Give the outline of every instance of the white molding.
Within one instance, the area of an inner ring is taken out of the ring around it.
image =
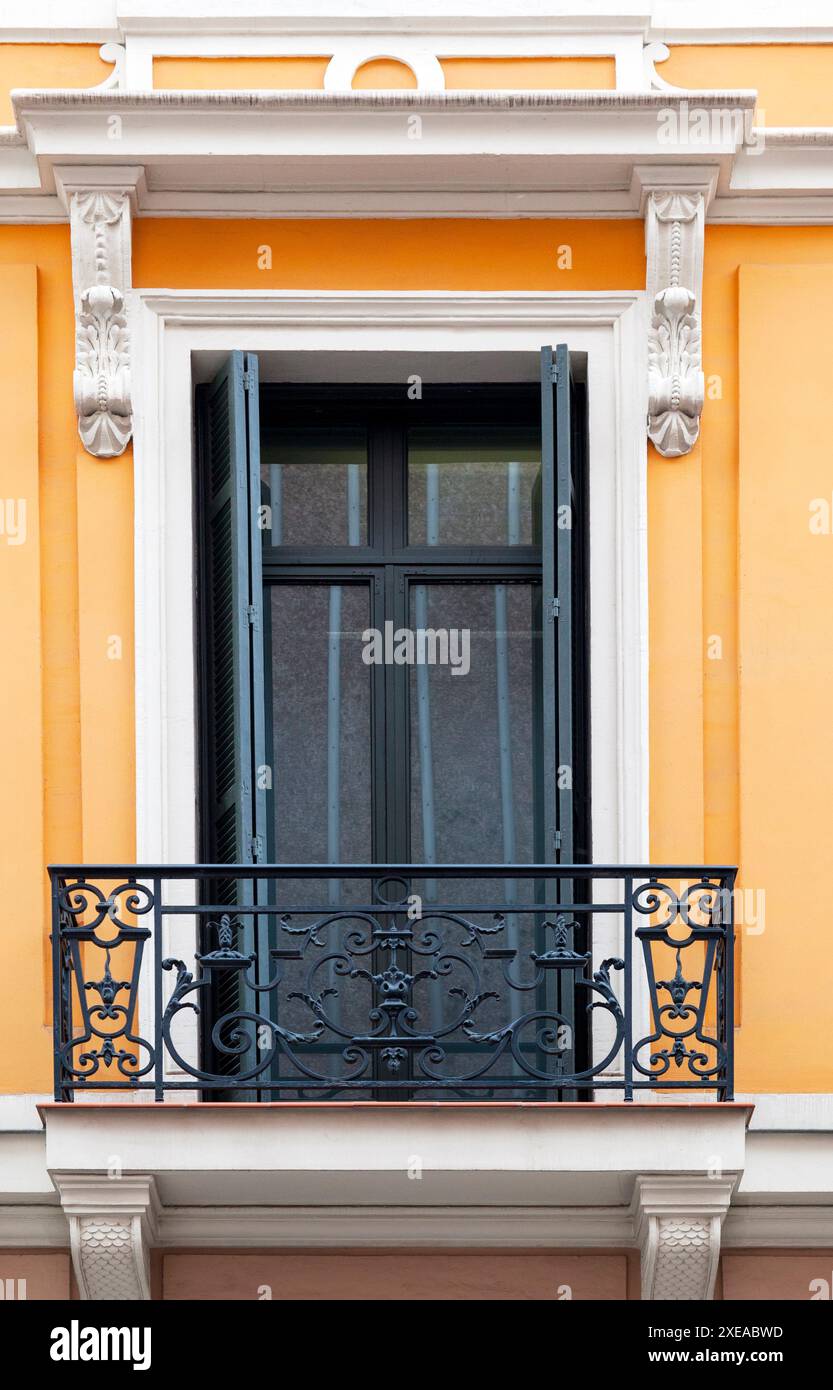
[[[574,1248],[584,1250],[633,1248],[633,1223],[626,1207],[488,1206],[321,1206],[267,1207],[169,1207],[160,1222],[160,1244],[167,1248],[323,1249],[337,1247],[380,1249]]]
[[[125,45],[111,42],[105,42],[100,46],[99,55],[103,62],[113,64],[113,71],[99,83],[89,90],[105,91],[118,88],[125,84],[125,70],[126,62]]]
[[[748,0],[704,0],[695,7],[690,0],[619,0],[615,15],[608,0],[491,0],[487,9],[480,0],[369,0],[282,0],[279,11],[272,0],[223,0],[169,0],[74,0],[71,17],[59,0],[6,0],[2,33],[6,41],[38,40],[56,42],[131,34],[155,37],[189,30],[199,36],[261,34],[281,38],[302,31],[341,34],[395,29],[421,33],[431,29],[469,35],[553,35],[621,33],[673,43],[717,43],[832,42],[833,32],[827,0],[801,0],[785,12],[783,5],[750,4]]]
[[[61,1249],[69,1247],[70,1241],[67,1218],[59,1205],[2,1202],[0,1206],[0,1249]]]
[[[794,1250],[833,1249],[833,1205],[740,1205],[736,1204],[729,1209],[722,1231],[721,1245],[724,1250],[753,1249],[789,1249]]]
[[[390,42],[382,38],[374,42],[366,39],[353,44],[341,44],[330,60],[324,75],[324,90],[330,92],[351,92],[355,74],[361,66],[379,59],[391,59],[407,66],[415,76],[418,90],[429,92],[443,91],[445,87],[444,73],[437,56],[421,43],[416,43],[412,40],[397,38]]]
[[[667,168],[681,170],[681,177],[665,184],[703,187],[707,221],[808,224],[833,221],[833,128],[752,128],[754,92],[698,92],[695,97],[663,90],[580,92],[179,92],[110,90],[15,92],[16,126],[0,129],[0,221],[54,221],[62,216],[53,192],[57,173],[69,160],[90,167],[109,166],[113,156],[112,129],[119,128],[121,157],[147,174],[136,186],[136,212],[143,216],[266,217],[562,217],[627,218],[642,215],[648,186],[660,187]],[[460,160],[466,160],[467,178],[460,181]]]
[[[534,90],[464,90],[421,91],[385,90],[327,91],[323,89],[291,90],[209,90],[195,89],[102,91],[98,88],[12,89],[12,107],[25,119],[40,110],[49,113],[92,110],[129,110],[138,113],[167,113],[175,109],[227,114],[236,110],[257,112],[282,111],[389,109],[504,111],[583,111],[608,113],[665,111],[694,98],[703,110],[722,111],[728,104],[742,111],[754,111],[757,94],[754,89],[698,89],[694,92],[652,91],[637,89]]]
[[[74,1173],[101,1177],[107,1155],[122,1155],[124,1178],[109,1185],[117,1189],[130,1173],[155,1175],[162,1200],[169,1205],[206,1206],[270,1205],[409,1206],[626,1206],[637,1176],[650,1171],[671,1177],[698,1176],[704,1183],[718,1153],[729,1176],[743,1172],[747,1108],[731,1105],[637,1106],[436,1102],[389,1104],[326,1102],[322,1104],[182,1105],[168,1101],[163,1105],[45,1105],[47,1167],[53,1176]]]
[[[43,1123],[37,1107],[53,1097],[45,1093],[1,1093],[0,1098],[0,1135],[12,1133],[43,1133]]]
[[[149,1250],[156,1243],[159,1205],[154,1177],[147,1175],[109,1177],[93,1173],[77,1174],[54,1173],[53,1177],[69,1227],[70,1247],[81,1298],[86,1300],[130,1301],[151,1299]]]
[[[670,56],[668,45],[662,42],[654,41],[645,45],[642,55],[643,59],[645,84],[648,89],[659,90],[671,93],[679,93],[684,90],[669,83],[656,71],[656,64],[667,61]]]
[[[736,1096],[737,1101],[754,1105],[754,1111],[750,1124],[750,1132],[822,1132],[833,1133],[833,1092],[821,1093],[759,1093],[742,1093]]]
[[[392,193],[358,190],[323,192],[314,190],[208,191],[148,191],[141,206],[143,218],[198,218],[214,220],[253,218],[273,220],[307,218],[339,220],[354,217],[374,219],[487,217],[496,220],[548,219],[635,220],[639,215],[626,189],[589,190],[577,189],[510,193],[499,191],[457,189],[432,192],[405,189]],[[833,184],[829,191],[776,194],[737,193],[715,197],[706,215],[707,225],[806,226],[833,224]],[[5,193],[0,189],[0,224],[51,225],[66,222],[66,213],[57,196],[40,193]]]
[[[508,1248],[523,1249],[570,1248],[581,1250],[634,1248],[636,1241],[633,1216],[628,1207],[488,1206],[197,1206],[169,1205],[158,1211],[155,1245],[163,1249],[241,1249],[423,1248],[446,1249]],[[722,1228],[721,1250],[829,1250],[833,1248],[833,1205],[734,1206],[730,1206]],[[70,1246],[68,1221],[60,1206],[0,1203],[0,1249],[62,1249]]]
[[[694,7],[689,0],[620,0],[615,16],[608,0],[560,3],[556,0],[491,0],[487,9],[480,0],[419,0],[416,5],[407,0],[340,0],[283,0],[278,13],[273,0],[243,0],[237,5],[206,0],[151,0],[74,0],[71,15],[59,0],[6,0],[0,34],[5,42],[62,42],[141,38],[163,44],[172,36],[187,34],[198,42],[219,38],[230,47],[253,34],[281,47],[298,34],[335,37],[392,32],[459,36],[479,48],[488,41],[553,43],[561,40],[624,37],[642,42],[663,41],[672,44],[833,43],[829,6],[825,0],[804,0],[791,6],[788,15],[782,5],[750,5],[748,0],[709,0]]]
[[[744,139],[743,122],[707,119],[704,140],[690,144],[685,119],[678,120],[679,136],[669,144],[666,114],[679,99],[662,92],[395,92],[15,91],[12,98],[18,124],[0,150],[0,203],[37,188],[51,194],[57,167],[69,160],[107,166],[113,158],[113,129],[118,130],[120,158],[144,169],[148,188],[137,189],[139,214],[181,215],[188,213],[318,215],[318,210],[345,215],[428,215],[479,212],[508,216],[540,215],[635,215],[639,210],[633,187],[633,166],[677,160],[694,167],[718,165],[725,188]],[[749,117],[756,100],[752,92],[698,93],[698,105],[706,114],[730,109]]]
[[[140,345],[137,352],[135,456],[137,862],[194,862],[196,794],[192,555],[182,538],[191,532],[192,362],[196,353],[211,354],[213,362],[236,346],[264,354],[281,352],[315,379],[326,379],[341,353],[443,355],[445,373],[455,355],[477,353],[498,380],[507,367],[507,354],[525,353],[531,379],[537,379],[537,351],[542,343],[563,340],[588,358],[590,427],[591,607],[593,853],[596,862],[646,862],[648,854],[647,597],[644,299],[642,292],[535,293],[175,292],[147,289],[133,294]],[[600,958],[621,952],[620,925],[602,916],[595,943]],[[166,941],[165,954],[192,955],[188,918],[176,918],[177,950]]]
[[[633,1212],[636,1237],[641,1253],[642,1300],[699,1301],[712,1300],[719,1261],[721,1230],[736,1181],[735,1177],[650,1176],[638,1178],[635,1185]]]

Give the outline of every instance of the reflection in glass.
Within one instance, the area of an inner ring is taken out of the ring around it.
[[[340,428],[288,428],[264,430],[261,446],[262,501],[268,510],[265,514],[264,540],[270,545],[367,545],[367,438],[364,429]]]
[[[416,427],[408,431],[408,538],[411,545],[532,545],[539,535],[541,453],[539,432],[535,428],[453,426],[444,428]]]
[[[469,674],[455,673],[452,664],[424,664],[411,667],[411,841],[413,862],[462,863],[532,862],[534,857],[534,758],[540,634],[540,583],[524,582],[502,584],[445,582],[413,586],[411,623],[416,628],[469,630],[470,666]]]
[[[273,838],[269,856],[277,862],[369,862],[372,858],[371,830],[370,667],[363,662],[361,634],[370,622],[370,598],[367,586],[355,584],[286,584],[269,585],[267,615],[270,636]],[[349,886],[331,883],[332,901]]]

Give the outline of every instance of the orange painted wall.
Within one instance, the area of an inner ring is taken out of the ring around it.
[[[545,220],[398,220],[229,221],[139,219],[134,228],[133,273],[136,286],[197,288],[446,289],[614,289],[644,284],[644,231],[638,220],[566,222]],[[558,269],[558,247],[572,246],[572,270]],[[257,268],[262,246],[272,247],[272,270]]]
[[[505,58],[483,59],[462,58],[441,60],[447,89],[478,89],[565,90],[575,89],[594,90],[612,90],[615,86],[615,60],[611,57],[593,57]]]
[[[821,44],[757,44],[753,45],[677,45],[672,47],[668,60],[657,65],[657,72],[666,81],[676,86],[698,89],[755,89],[758,93],[757,123],[768,126],[830,126],[833,122],[833,46]]]
[[[47,87],[89,88],[99,83],[113,71],[112,66],[103,62],[99,55],[99,44],[0,43],[0,124],[12,124],[14,119],[9,94],[12,89]]]
[[[156,89],[271,89],[276,90],[321,89],[329,57],[265,57],[187,58],[159,56],[153,61],[153,84]],[[610,89],[615,88],[615,64],[613,58],[601,56],[580,58],[458,58],[441,60],[447,89],[525,89],[529,90]],[[382,58],[367,63],[358,69],[353,82],[354,89],[413,89],[417,85],[412,70],[400,62]]]
[[[153,87],[159,90],[189,89],[194,90],[242,90],[249,89],[294,90],[322,88],[325,70],[330,60],[329,56],[313,56],[269,57],[203,58],[156,57],[153,61]]]
[[[0,383],[5,435],[0,460],[0,497],[27,497],[27,544],[9,547],[0,536],[0,615],[4,639],[3,716],[0,720],[5,795],[0,800],[0,893],[10,912],[4,939],[5,964],[0,1015],[0,1092],[39,1092],[51,1090],[51,1035],[49,1030],[48,895],[44,865],[51,860],[134,857],[135,785],[133,741],[132,457],[101,464],[84,453],[78,438],[72,396],[74,333],[68,227],[1,226],[0,231]],[[106,642],[111,634],[122,637],[122,659],[110,660]]]
[[[828,960],[830,950],[823,918],[817,909],[827,851],[818,845],[830,816],[821,788],[833,781],[833,750],[819,704],[829,677],[818,669],[831,645],[828,592],[833,592],[833,551],[808,551],[809,531],[801,533],[803,564],[797,565],[790,548],[799,543],[784,521],[813,496],[825,495],[825,462],[817,447],[827,397],[821,341],[824,295],[833,292],[833,228],[706,227],[703,348],[707,393],[700,443],[687,459],[670,463],[651,452],[649,471],[651,850],[655,859],[679,856],[686,844],[701,846],[705,861],[740,863],[739,983],[736,1086],[742,1091],[821,1091],[833,1088],[833,1064],[823,1048],[810,1055],[793,1020],[808,1015],[829,1032],[833,1017],[824,971],[807,971],[807,959]],[[751,544],[759,566],[785,599],[782,621],[763,588],[750,600],[740,583],[739,552]],[[769,647],[764,666],[768,687],[763,704],[739,637],[739,615]],[[774,288],[798,275],[813,286],[800,298],[740,295],[744,276],[759,274]],[[807,374],[814,352],[793,353],[788,344],[818,338],[815,382]],[[742,490],[766,478],[766,493],[742,508]],[[755,724],[742,735],[741,710],[755,694]],[[779,744],[790,748],[776,768]],[[782,722],[776,727],[768,716],[776,710]],[[791,668],[786,651],[799,657]]]
[[[741,674],[739,721],[740,843],[747,887],[765,894],[765,931],[745,935],[745,989],[756,1013],[739,1039],[739,1062],[753,1089],[788,1089],[791,1074],[800,1073],[809,1091],[833,1090],[833,1059],[828,1046],[808,1047],[803,1020],[811,1020],[815,1036],[830,1037],[830,926],[825,879],[830,860],[833,723],[830,716],[833,681],[833,470],[825,442],[830,399],[830,365],[824,344],[833,302],[833,245],[828,241],[827,264],[744,265],[740,271],[738,561],[738,649]],[[778,1046],[768,1052],[765,1042],[775,1036]]]
[[[833,297],[833,229],[709,227],[705,237],[704,346],[707,398],[701,442],[686,460],[649,459],[651,674],[651,850],[654,858],[740,859],[744,887],[766,890],[766,931],[744,935],[738,1085],[741,1090],[830,1090],[833,1079],[824,1053],[797,1052],[800,1035],[788,1022],[799,1012],[829,1030],[832,1011],[823,970],[807,971],[807,960],[830,954],[817,901],[828,813],[820,789],[833,782],[833,758],[819,700],[833,684],[828,620],[833,540],[801,534],[802,550],[781,533],[783,513],[806,515],[808,497],[830,495],[822,439],[827,399],[822,332]],[[30,631],[17,637],[42,694],[24,702],[30,733],[10,752],[19,760],[16,782],[42,785],[41,840],[25,845],[16,803],[0,801],[0,843],[21,846],[3,866],[16,892],[21,873],[44,896],[42,860],[133,856],[132,461],[94,462],[79,448],[71,399],[72,327],[68,231],[62,227],[2,227],[0,264],[30,267],[8,283],[17,297],[0,300],[0,314],[17,341],[3,378],[13,418],[37,374],[39,560],[27,555],[26,604],[40,608],[39,658]],[[227,221],[140,219],[134,229],[134,283],[191,288],[627,288],[644,284],[643,230],[640,222],[470,221]],[[50,1052],[46,1021],[45,919],[31,910],[20,951],[26,986],[0,1016],[0,1090],[48,1090]],[[788,743],[796,712],[811,749],[790,747],[785,771],[771,785],[773,746]],[[773,594],[763,587],[770,561],[782,616],[809,594],[791,623],[771,624]],[[785,651],[797,657],[782,711],[771,701],[784,673]],[[767,639],[769,689],[748,663]],[[14,455],[14,468],[33,479],[32,443]],[[558,270],[557,247],[572,246],[573,270]],[[258,270],[259,247],[271,245],[273,271]],[[794,864],[803,868],[804,897],[795,898]],[[786,344],[817,340],[815,350],[787,353]],[[108,659],[108,642],[122,638],[122,659]],[[35,276],[37,288],[37,339],[33,330]],[[2,485],[14,497],[15,474]],[[17,563],[13,547],[0,562]],[[27,1049],[9,1046],[25,1034]],[[41,1011],[33,1023],[32,992]]]

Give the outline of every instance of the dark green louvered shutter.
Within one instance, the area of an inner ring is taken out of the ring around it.
[[[266,824],[263,638],[263,590],[261,561],[259,423],[257,358],[235,351],[200,400],[200,476],[203,522],[202,570],[204,626],[203,680],[206,721],[203,743],[206,776],[204,851],[210,862],[246,865],[265,861]],[[228,905],[235,926],[234,945],[247,954],[256,949],[252,915],[232,912],[258,901],[258,892],[252,881],[231,876],[211,884],[212,901]],[[215,1018],[242,1009],[251,1010],[254,1002],[238,971],[218,972],[212,1009]],[[255,1042],[240,1060],[219,1050],[207,1061],[214,1070],[231,1075],[252,1066]],[[203,935],[203,950],[214,950],[218,943],[215,935]]]

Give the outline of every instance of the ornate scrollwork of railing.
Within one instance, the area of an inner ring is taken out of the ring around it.
[[[191,1090],[216,1098],[325,1099],[365,1093],[377,1098],[540,1099],[618,1088],[629,1098],[639,1089],[697,1087],[731,1095],[731,960],[733,871],[548,866],[474,869],[337,867],[338,879],[324,879],[322,866],[222,869],[189,869],[53,869],[53,956],[56,975],[56,1095],[64,1100],[85,1089]],[[429,901],[414,891],[430,877],[431,886],[442,886],[442,901]],[[619,946],[611,954],[594,951],[595,936]],[[181,949],[163,954],[163,935]],[[634,988],[637,971],[648,988]]]
[[[132,1083],[149,1073],[154,1063],[154,1048],[136,1032],[137,1001],[144,946],[152,934],[149,928],[130,921],[148,914],[155,903],[147,887],[131,881],[115,883],[106,894],[100,884],[81,877],[59,885],[56,900],[61,986],[62,1013],[69,1009],[70,1017],[62,1017],[58,1058],[61,1071],[82,1084],[111,1069]],[[119,971],[129,978],[117,979],[112,972],[114,953],[119,961]],[[72,983],[78,1008],[72,1010]]]

